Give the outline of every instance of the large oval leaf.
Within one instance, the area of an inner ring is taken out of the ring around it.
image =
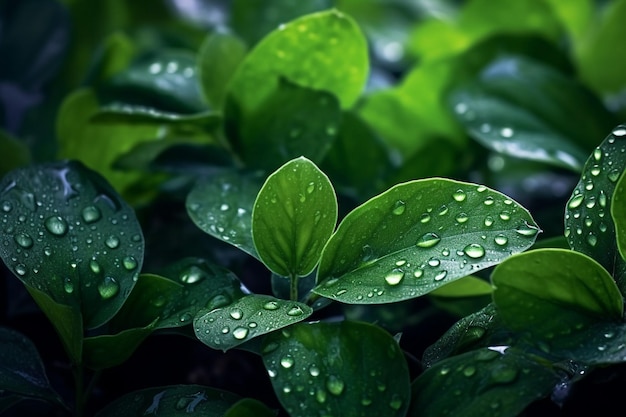
[[[252,219],[252,233],[254,244],[261,260],[274,273],[287,277],[304,276],[312,272],[318,262],[322,249],[333,231],[337,218],[337,202],[333,187],[328,178],[308,159],[300,157],[285,164],[267,179],[256,199]]]
[[[48,295],[54,302],[67,305],[82,313],[86,327],[93,328],[105,323],[118,311],[135,284],[143,259],[144,243],[141,229],[133,211],[100,175],[77,162],[61,162],[41,165],[14,171],[4,177],[0,185],[0,217],[5,227],[0,250],[0,255],[5,263],[22,282]]]
[[[496,267],[492,275],[492,280],[495,287],[493,298],[503,322],[512,329],[530,332],[538,338],[561,345],[567,345],[570,336],[597,322],[621,320],[623,312],[623,299],[614,281],[607,271],[594,260],[583,254],[574,251],[561,249],[538,249],[511,257]]]
[[[208,308],[199,312],[194,321],[194,330],[198,339],[207,345],[215,349],[227,350],[248,341],[253,338],[304,320],[312,314],[313,309],[303,303],[279,299],[264,295],[251,294],[236,300],[232,303],[222,308]]]
[[[521,206],[504,195],[484,186],[437,178],[413,181],[398,185],[361,205],[346,216],[324,249],[318,271],[318,286],[313,290],[318,294],[347,303],[379,303],[394,302],[420,296],[457,279],[498,263],[512,254],[523,251],[532,245],[539,230],[529,213]]]
[[[293,326],[282,332],[277,332],[266,338],[263,349],[263,360],[278,398],[291,417],[308,417],[312,415],[339,415],[343,417],[404,416],[409,404],[409,374],[405,359],[396,341],[381,328],[367,323],[345,321],[337,323],[304,323]]]

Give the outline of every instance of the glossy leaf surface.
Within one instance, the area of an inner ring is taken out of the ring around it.
[[[522,352],[506,346],[494,346],[473,351],[444,360],[429,368],[412,383],[412,401],[408,416],[417,417],[429,417],[448,415],[514,417],[519,415],[529,404],[550,394],[561,377],[549,367],[540,363]]]
[[[259,401],[251,398],[244,398],[233,405],[222,417],[247,417],[251,416],[260,417],[274,417],[277,415],[277,411],[269,409],[266,405]]]
[[[194,320],[194,330],[198,339],[213,349],[220,349],[225,351],[241,344],[253,338],[276,330],[301,321],[312,315],[313,309],[302,303],[280,299],[269,296],[257,294],[250,294],[236,300],[225,307],[202,310],[197,314]]]
[[[199,179],[186,198],[186,204],[187,212],[195,224],[202,230],[212,236],[235,246],[253,256],[258,257],[252,238],[252,212],[257,194],[261,186],[254,179],[231,172],[227,172],[204,179]]]
[[[617,246],[623,261],[626,260],[626,183],[625,176],[622,174],[616,185],[611,203],[611,214],[613,222],[614,222]]]
[[[367,323],[346,321],[335,323],[302,323],[266,337],[263,349],[263,361],[269,373],[274,390],[281,403],[292,417],[306,417],[319,413],[348,417],[363,416],[404,416],[409,404],[409,376],[406,362],[396,341],[382,329]]]
[[[98,417],[135,417],[139,415],[157,415],[161,417],[188,417],[191,413],[208,417],[223,417],[230,407],[231,407],[241,399],[238,395],[225,391],[198,385],[172,385],[145,389],[127,394],[109,404],[95,415]]]
[[[119,309],[134,286],[143,261],[144,242],[141,229],[133,211],[100,175],[77,162],[58,162],[17,170],[4,177],[0,185],[1,217],[6,227],[0,252],[4,262],[20,280],[46,294],[55,302],[69,306],[82,313],[85,325],[91,329],[108,321]]]
[[[85,338],[83,346],[83,362],[86,367],[93,370],[100,370],[113,367],[118,365],[129,359],[139,345],[151,334],[154,329],[154,325],[152,324],[144,327],[129,329],[113,335],[102,335]]]
[[[531,216],[524,208],[504,195],[484,186],[437,178],[412,181],[395,186],[358,207],[345,217],[324,249],[318,271],[318,285],[313,292],[339,301],[357,304],[395,302],[423,295],[450,282],[500,262],[512,254],[523,251],[532,245],[539,231]]]
[[[492,280],[495,287],[493,298],[503,322],[512,329],[529,332],[537,338],[556,344],[568,345],[569,336],[599,321],[619,321],[623,313],[623,301],[620,292],[611,276],[597,262],[585,255],[571,250],[555,249],[541,249],[531,251],[511,257],[496,267],[492,275]]]
[[[337,218],[337,200],[332,185],[324,173],[308,159],[301,157],[287,163],[268,177],[255,201],[252,222],[252,235],[257,252],[264,263],[274,273],[287,277],[308,275],[317,265],[322,250],[333,231]]]

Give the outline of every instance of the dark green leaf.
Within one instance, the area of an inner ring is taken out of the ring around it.
[[[199,312],[196,316],[194,322],[195,333],[199,340],[214,349],[220,349],[225,351],[248,341],[253,338],[276,330],[301,321],[311,315],[313,311],[309,306],[298,302],[279,299],[264,295],[250,294],[238,299],[226,306],[219,308],[208,308]]]
[[[626,176],[622,173],[620,178],[615,187],[611,202],[611,215],[615,228],[616,240],[618,249],[623,261],[626,260],[626,181]]]
[[[225,391],[198,385],[174,385],[144,389],[127,394],[109,404],[103,409],[97,413],[95,417],[134,417],[142,415],[153,415],[158,413],[158,417],[187,417],[191,414],[195,413],[204,417],[222,417],[236,403],[241,399],[238,395]]]
[[[345,321],[336,323],[305,323],[296,325],[266,337],[263,349],[263,360],[278,398],[291,417],[309,417],[314,414],[339,415],[343,417],[404,416],[409,404],[409,374],[405,359],[396,341],[381,328],[367,323]]]
[[[3,176],[10,171],[19,167],[27,165],[31,160],[31,154],[28,148],[25,144],[13,137],[0,128],[0,155],[3,155],[0,158],[0,177]]]
[[[0,256],[17,277],[27,285],[47,294],[54,302],[65,305],[81,312],[87,328],[97,327],[106,322],[117,312],[132,289],[142,265],[144,248],[142,232],[133,211],[100,175],[78,162],[57,162],[16,170],[5,176],[0,184],[1,215],[4,223],[12,226],[5,230]]]
[[[453,357],[440,362],[428,369],[413,382],[411,408],[408,415],[414,417],[432,417],[446,415],[461,415],[469,417],[516,417],[531,403],[549,395],[561,378],[558,373],[522,351],[506,346],[492,346]]]
[[[261,186],[254,178],[234,172],[226,172],[218,175],[203,179],[199,179],[186,198],[187,213],[195,224],[203,231],[216,238],[231,244],[253,256],[258,258],[252,236],[252,212],[257,194]]]
[[[242,112],[238,102],[229,98],[226,104],[225,115],[227,126],[227,133],[235,150],[249,167],[267,170],[274,170],[288,160],[303,155],[317,162],[322,160],[336,136],[341,115],[337,99],[327,92],[303,87],[281,78],[277,86],[255,110],[247,113]]]
[[[539,231],[531,216],[524,208],[504,195],[484,186],[439,178],[413,181],[398,185],[361,205],[344,218],[324,249],[318,271],[318,286],[313,290],[318,294],[347,303],[363,304],[393,302],[420,296],[455,280],[498,263],[512,254],[523,251],[532,245]]]
[[[576,251],[581,252],[591,257],[601,264],[615,279],[622,290],[626,289],[626,283],[624,273],[626,266],[620,256],[616,244],[615,227],[610,215],[610,210],[618,179],[626,167],[626,125],[618,125],[590,155],[584,167],[580,180],[574,189],[567,204],[565,212],[565,235],[571,248]]]
[[[237,70],[230,82],[229,93],[240,108],[243,115],[253,114],[273,93],[282,78],[304,87],[326,91],[336,96],[343,109],[351,107],[360,95],[367,79],[368,69],[367,41],[352,18],[334,10],[307,15],[280,26],[264,38],[246,57]]]
[[[337,219],[337,201],[332,185],[324,173],[319,170],[310,160],[300,157],[289,162],[269,176],[255,200],[252,222],[253,241],[260,258],[272,272],[287,277],[305,276],[312,272],[318,262],[323,248],[334,229]]]
[[[126,330],[114,335],[103,335],[85,338],[83,348],[83,363],[87,368],[95,370],[100,370],[119,365],[128,359],[145,338],[149,336],[154,329],[152,324],[142,328],[135,328]]]
[[[31,398],[41,399],[58,404],[63,404],[61,397],[54,391],[49,382],[39,355],[33,343],[22,334],[8,328],[0,327],[0,348],[3,352],[0,356],[0,391]]]
[[[516,255],[499,264],[492,273],[492,280],[495,287],[493,298],[503,322],[510,328],[529,332],[536,338],[550,344],[564,346],[571,345],[570,336],[599,321],[616,321],[622,319],[623,309],[623,299],[613,279],[604,268],[588,256],[571,250],[555,249],[539,249]]]
[[[272,417],[277,415],[277,411],[274,411],[270,409],[264,404],[257,400],[249,398],[244,398],[233,405],[222,417],[248,417],[252,416],[259,417]]]

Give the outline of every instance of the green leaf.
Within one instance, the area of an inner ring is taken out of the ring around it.
[[[95,370],[100,370],[116,366],[126,361],[145,338],[149,336],[154,329],[154,325],[152,324],[142,328],[135,328],[126,330],[114,335],[102,335],[84,338],[83,353],[84,353],[83,362],[87,368]]]
[[[468,276],[438,288],[429,294],[433,296],[450,298],[471,297],[475,296],[488,295],[492,293],[492,288],[490,284],[484,280],[473,276]]]
[[[194,328],[197,339],[214,349],[228,350],[250,340],[255,337],[272,332],[276,330],[304,320],[312,314],[313,309],[302,303],[279,299],[264,295],[250,294],[238,299],[226,306],[219,308],[208,308],[199,312],[194,319]]]
[[[239,66],[230,83],[228,90],[244,115],[254,113],[277,88],[281,77],[306,88],[326,91],[336,96],[343,109],[351,107],[360,95],[367,79],[368,71],[368,61],[367,42],[359,28],[351,18],[335,10],[331,10],[307,15],[287,23],[270,33],[250,52]]]
[[[222,417],[236,403],[241,399],[238,395],[225,391],[198,385],[172,385],[145,389],[129,393],[110,403],[96,414],[95,417],[135,417],[139,415],[146,415],[157,414],[161,417],[186,417],[193,413],[207,417]]]
[[[29,149],[25,144],[13,137],[7,132],[1,129],[0,130],[0,155],[3,155],[0,158],[0,177],[3,176],[10,171],[19,167],[27,165],[31,160],[31,155]]]
[[[337,219],[337,201],[332,185],[324,173],[320,171],[314,163],[303,157],[289,161],[269,176],[256,198],[252,219],[252,234],[255,247],[263,263],[274,273],[287,277],[305,276],[312,272],[318,262],[323,248],[334,229]]]
[[[541,362],[522,351],[506,346],[494,346],[473,351],[444,360],[429,368],[413,382],[411,405],[408,416],[425,417],[448,415],[513,417],[519,415],[531,403],[549,395],[561,378],[559,374]]]
[[[225,114],[226,122],[226,132],[233,145],[234,150],[240,155],[246,166],[270,171],[275,169],[288,160],[303,155],[317,162],[322,160],[336,136],[341,115],[337,99],[327,92],[303,87],[281,78],[276,87],[254,112],[243,113],[237,103],[229,98],[226,104]]]
[[[578,172],[586,159],[587,153],[596,143],[595,138],[603,134],[615,124],[613,116],[606,110],[598,98],[576,81],[548,66],[521,56],[509,56],[496,59],[484,68],[473,82],[454,88],[449,97],[457,119],[467,130],[469,134],[485,147],[510,156],[548,163]],[[572,120],[584,119],[588,122],[582,126],[575,125]]]
[[[555,249],[539,249],[516,255],[504,261],[493,270],[492,280],[495,287],[493,298],[503,322],[512,329],[526,331],[550,344],[566,346],[571,343],[569,336],[599,321],[621,321],[624,306],[622,297],[613,279],[604,268],[588,256],[571,250]]]
[[[581,252],[593,258],[612,274],[622,290],[626,289],[626,266],[618,252],[616,242],[615,227],[609,213],[615,192],[618,179],[626,167],[626,125],[619,125],[611,132],[597,148],[593,150],[584,167],[580,180],[574,189],[566,206],[565,215],[565,235],[571,248],[576,251]]]
[[[293,326],[282,332],[276,332],[266,338],[263,349],[263,361],[269,373],[274,390],[280,401],[291,417],[307,417],[314,414],[339,415],[343,417],[370,416],[404,416],[409,405],[409,373],[405,359],[396,341],[381,328],[367,323],[345,321],[334,323],[304,323]]]
[[[611,215],[615,228],[616,240],[618,249],[623,261],[626,260],[626,181],[626,176],[622,173],[620,178],[615,187],[612,200],[611,201]]]
[[[410,181],[397,185],[359,206],[345,217],[324,249],[318,271],[318,285],[313,292],[342,302],[360,304],[395,302],[420,296],[455,280],[498,263],[512,254],[523,251],[532,245],[539,231],[529,213],[521,206],[506,196],[484,186],[439,178]]]
[[[254,178],[234,172],[226,172],[206,178],[200,178],[186,197],[186,211],[192,220],[201,230],[218,239],[227,242],[253,256],[258,258],[252,236],[252,213],[257,193],[261,187]]]
[[[249,417],[253,415],[256,417],[273,417],[277,415],[277,412],[270,409],[264,404],[257,400],[250,398],[244,398],[233,405],[222,417]]]
[[[108,321],[119,309],[135,284],[143,259],[144,243],[141,229],[133,211],[100,175],[76,161],[44,164],[14,171],[4,177],[0,185],[1,216],[4,223],[13,225],[5,230],[0,255],[5,263],[22,282],[46,294],[55,302],[81,312],[87,329],[97,327]]]
[[[197,59],[198,63],[198,75],[204,96],[209,104],[216,109],[221,109],[226,93],[228,83],[236,69],[247,53],[247,46],[239,37],[233,34],[214,32],[207,36],[200,48]]]
[[[2,351],[0,358],[0,391],[19,395],[25,397],[45,400],[56,404],[63,405],[63,401],[51,386],[46,375],[41,359],[35,347],[31,341],[19,332],[0,326],[0,347]]]

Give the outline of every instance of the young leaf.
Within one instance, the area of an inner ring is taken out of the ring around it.
[[[615,187],[611,204],[611,215],[615,228],[617,246],[620,254],[623,261],[626,261],[626,179],[625,181],[626,176],[622,173],[620,178]]]
[[[255,112],[276,89],[281,78],[307,88],[326,91],[335,95],[344,109],[351,107],[360,95],[367,79],[368,69],[368,51],[366,39],[357,25],[350,17],[336,10],[330,10],[307,15],[282,25],[264,38],[245,58],[231,79],[228,91],[244,115]]]
[[[494,346],[473,351],[446,359],[429,368],[413,382],[411,404],[408,416],[415,417],[430,417],[446,415],[513,417],[519,415],[529,404],[550,394],[562,377],[556,372],[526,353],[507,346]]]
[[[236,300],[232,303],[222,308],[208,308],[199,312],[194,319],[194,327],[195,333],[199,340],[214,349],[220,349],[225,351],[241,344],[253,338],[304,320],[312,314],[313,309],[302,303],[284,300],[264,295],[251,294]]]
[[[186,198],[187,213],[195,224],[206,233],[221,240],[231,244],[253,256],[258,258],[257,252],[254,245],[252,235],[252,213],[254,202],[260,187],[255,180],[246,176],[231,172],[227,172],[205,179],[199,179]]]
[[[270,409],[264,404],[257,400],[250,398],[244,398],[233,405],[222,417],[249,417],[253,415],[256,417],[275,417],[277,414],[277,412]]]
[[[265,339],[263,349],[263,360],[278,398],[291,417],[307,417],[313,415],[340,415],[344,417],[369,416],[404,416],[409,404],[409,374],[406,362],[396,341],[381,328],[367,323],[345,321],[336,323],[304,323],[293,326],[282,332],[275,332]]]
[[[95,370],[100,370],[119,365],[128,359],[145,338],[149,336],[154,330],[154,323],[141,328],[133,328],[126,330],[114,335],[102,335],[85,338],[83,348],[83,363],[87,368]]]
[[[46,294],[55,302],[81,312],[86,327],[94,328],[108,321],[119,309],[135,284],[143,259],[144,246],[142,232],[133,211],[100,175],[76,161],[44,164],[14,171],[5,176],[0,184],[1,217],[4,224],[10,225],[3,234],[0,255],[5,263],[22,282]]]
[[[337,200],[332,185],[324,173],[320,171],[314,163],[304,157],[300,157],[285,164],[275,172],[269,176],[258,195],[255,202],[252,218],[252,235],[255,247],[263,263],[274,273],[287,277],[305,276],[312,272],[318,262],[323,247],[332,233],[337,220]]]
[[[502,321],[511,329],[526,331],[551,344],[566,345],[571,344],[570,336],[600,321],[620,321],[623,313],[623,299],[613,279],[604,268],[588,256],[571,250],[555,249],[538,249],[514,256],[504,261],[493,270],[492,281],[495,287],[493,298]]]
[[[323,250],[318,272],[318,285],[313,292],[342,302],[359,304],[394,302],[420,296],[455,280],[498,263],[512,254],[523,251],[532,245],[539,231],[531,216],[524,208],[504,195],[483,186],[440,178],[407,182],[395,186],[358,207],[345,217]]]
[[[626,266],[618,252],[616,245],[615,227],[609,213],[616,188],[616,184],[620,176],[626,167],[626,125],[618,125],[598,147],[593,150],[584,167],[580,180],[574,189],[566,206],[565,215],[565,234],[571,249],[585,254],[593,258],[612,274],[622,290],[626,288],[624,273]]]
[[[205,417],[221,417],[236,403],[241,399],[238,395],[225,391],[198,385],[172,385],[145,389],[129,393],[110,403],[103,409],[98,412],[95,417],[134,417],[142,415],[157,415],[161,417],[187,417],[191,414],[201,415]]]
[[[63,401],[50,385],[38,352],[32,342],[22,334],[8,328],[0,327],[0,347],[2,351],[0,358],[0,393],[7,392],[25,397],[45,400],[56,404],[63,405]]]

